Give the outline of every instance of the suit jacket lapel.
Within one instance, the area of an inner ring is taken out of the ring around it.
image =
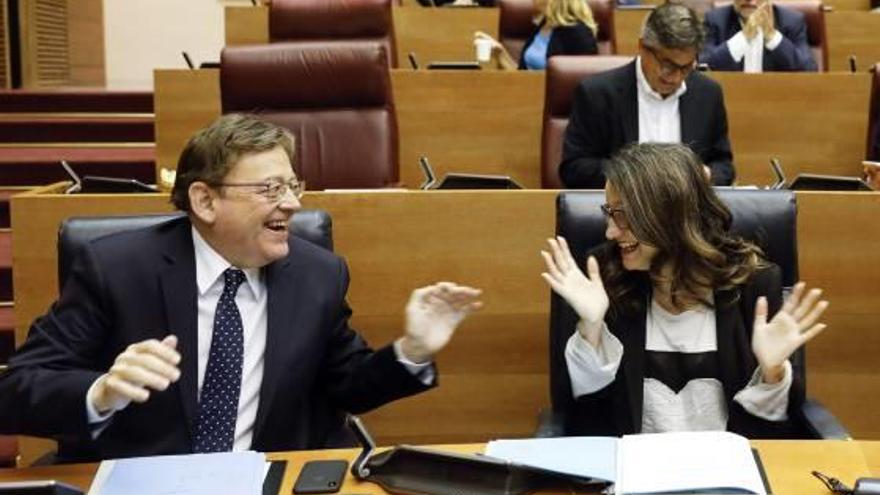
[[[625,384],[630,408],[633,431],[639,432],[641,428],[643,405],[645,368],[644,364],[646,339],[646,307],[632,313],[629,317],[624,317],[620,328],[624,329],[624,333],[619,336],[626,351],[623,364],[625,376]]]
[[[691,83],[695,76],[689,76],[686,80],[688,84],[688,89],[679,99],[679,113],[681,136],[681,143],[689,146],[695,142],[695,136],[696,132],[694,119],[692,117],[699,110],[694,108],[694,95]]]
[[[297,292],[303,289],[301,284],[296,283],[293,264],[288,257],[265,267],[265,275],[267,295],[267,324],[266,347],[264,357],[264,369],[258,409],[253,432],[253,444],[256,445],[258,437],[264,426],[269,411],[271,411],[278,387],[277,383],[283,367],[285,353],[283,349],[291,344],[292,334],[285,330],[291,328],[296,316],[296,308],[290,301],[302,300]],[[291,250],[296,249],[291,244]]]
[[[192,244],[191,225],[188,221],[182,221],[173,225],[173,231],[169,233],[170,241],[165,249],[164,256],[167,264],[160,274],[160,286],[165,305],[166,319],[169,325],[168,332],[178,336],[178,350],[181,355],[181,375],[178,385],[185,419],[192,438],[194,420],[196,416],[197,404],[198,351],[197,334],[197,287],[195,273],[194,249]]]
[[[619,99],[621,111],[620,115],[623,135],[624,139],[623,144],[633,142],[637,142],[639,138],[638,131],[638,106],[636,80],[636,60],[625,66],[627,70],[621,71],[621,77],[617,82],[617,90],[619,94]]]

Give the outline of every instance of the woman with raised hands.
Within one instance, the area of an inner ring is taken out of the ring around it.
[[[807,290],[803,282],[797,284],[783,305],[780,268],[766,259],[758,246],[730,234],[732,215],[707,182],[700,161],[686,145],[649,143],[626,146],[606,164],[606,203],[601,207],[607,218],[606,243],[589,253],[585,270],[577,266],[564,238],[548,239],[549,251],[541,251],[548,271],[541,274],[553,291],[563,298],[579,318],[564,351],[574,406],[565,419],[568,434],[616,435],[687,430],[728,430],[751,437],[789,437],[797,435],[796,417],[804,398],[804,385],[792,372],[789,356],[826,327],[818,320],[828,305],[818,289]]]

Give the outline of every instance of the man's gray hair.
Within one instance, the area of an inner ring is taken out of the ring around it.
[[[695,12],[690,8],[679,3],[667,2],[655,8],[647,18],[642,28],[641,39],[644,45],[651,48],[684,49],[692,48],[699,52],[703,43],[705,34],[702,23]]]

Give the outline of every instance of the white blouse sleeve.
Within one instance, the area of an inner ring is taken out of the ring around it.
[[[569,372],[573,394],[575,398],[588,394],[594,393],[606,387],[613,382],[622,359],[623,353],[623,347],[619,340],[611,334],[604,322],[601,332],[600,345],[598,349],[594,347],[585,339],[581,335],[579,330],[583,322],[579,322],[577,329],[569,339],[565,349],[565,357]]]
[[[734,400],[740,404],[746,411],[755,416],[772,421],[783,421],[788,419],[787,412],[789,393],[792,383],[792,365],[787,359],[784,365],[784,372],[783,377],[778,383],[770,384],[762,382],[762,376],[760,367],[756,369],[747,385],[734,396]]]

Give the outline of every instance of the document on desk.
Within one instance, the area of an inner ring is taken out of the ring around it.
[[[518,440],[499,440],[488,443],[485,454],[519,464],[562,473],[581,478],[597,478],[614,482],[616,495],[638,494],[696,492],[735,493],[767,495],[767,490],[747,439],[735,434],[724,432],[681,432],[677,433],[630,435],[618,439],[610,437],[571,437]]]
[[[261,495],[267,465],[265,455],[257,452],[233,452],[223,453],[144,457],[102,461],[87,495],[213,495],[218,493],[233,495]]]

